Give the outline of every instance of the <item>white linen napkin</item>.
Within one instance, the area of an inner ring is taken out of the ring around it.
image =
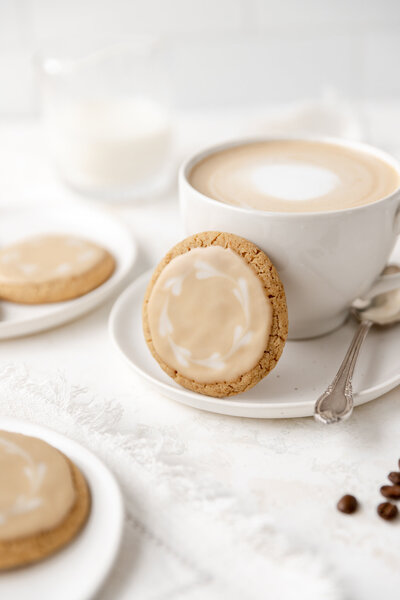
[[[197,475],[203,471],[184,452],[178,430],[172,434],[159,427],[138,423],[133,430],[125,431],[122,424],[123,406],[117,401],[93,396],[90,390],[74,385],[61,374],[51,380],[30,372],[21,365],[8,364],[0,366],[0,414],[23,419],[49,427],[81,443],[100,457],[116,475],[123,490],[127,513],[124,540],[117,564],[98,600],[123,600],[132,598],[165,600],[169,599],[206,600],[222,599],[239,600],[341,600],[342,596],[332,575],[317,555],[296,546],[287,535],[283,534],[267,514],[261,514],[244,505],[240,498],[213,478],[207,480]],[[144,399],[154,393],[137,381],[134,393]]]

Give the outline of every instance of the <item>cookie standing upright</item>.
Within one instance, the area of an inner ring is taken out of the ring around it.
[[[0,299],[26,304],[48,303],[68,300],[85,294],[102,284],[111,276],[115,268],[115,261],[111,254],[104,248],[90,241],[70,235],[42,235],[25,240],[0,249]]]
[[[42,440],[12,432],[0,431],[0,570],[5,570],[25,565],[42,559],[62,548],[76,536],[86,523],[90,510],[90,493],[85,479],[78,467],[59,451]]]
[[[166,373],[182,386],[203,394],[218,397],[230,396],[244,391],[255,385],[273,369],[280,357],[287,337],[288,321],[284,289],[276,270],[266,254],[249,241],[232,234],[219,232],[203,232],[187,238],[171,249],[156,268],[146,292],[143,307],[143,326],[145,338],[152,354]]]

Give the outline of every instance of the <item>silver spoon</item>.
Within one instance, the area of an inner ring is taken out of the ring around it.
[[[386,326],[391,325],[400,321],[400,288],[376,296],[368,300],[357,300],[352,304],[351,313],[361,322],[354,336],[344,359],[334,379],[323,394],[317,400],[314,411],[314,417],[317,421],[327,424],[341,421],[350,417],[353,407],[352,377],[357,359],[363,342],[372,325]],[[400,272],[400,266],[390,265],[384,270],[383,275]]]

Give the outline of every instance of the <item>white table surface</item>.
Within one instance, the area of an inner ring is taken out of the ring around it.
[[[51,379],[62,373],[72,384],[90,389],[92,394],[105,399],[117,398],[124,405],[124,415],[120,425],[128,429],[140,423],[144,426],[156,425],[178,439],[197,473],[217,482],[255,514],[266,512],[302,546],[309,548],[321,555],[333,571],[343,593],[343,600],[373,600],[400,589],[400,520],[395,524],[385,523],[376,516],[375,507],[381,500],[378,490],[389,470],[395,470],[400,454],[400,392],[397,388],[381,399],[356,409],[350,421],[338,427],[323,427],[308,419],[276,420],[249,420],[208,414],[176,404],[155,392],[141,394],[142,384],[117,355],[108,338],[107,321],[112,301],[79,320],[45,333],[0,343],[0,363],[24,364],[29,372]],[[37,122],[4,121],[0,126],[0,219],[2,206],[18,203],[34,203],[40,199],[63,203],[76,202],[76,197],[59,183],[47,159]],[[121,215],[138,241],[141,256],[134,273],[138,274],[154,264],[170,246],[182,237],[179,220],[176,191],[162,198],[142,204],[111,208],[112,212]],[[155,592],[154,572],[165,579],[180,570],[183,580],[185,567],[138,531],[138,547],[133,556],[120,556],[120,561],[132,561],[132,576],[122,584],[115,599],[165,597]],[[345,492],[354,493],[363,504],[358,514],[349,517],[335,511],[336,500]],[[100,597],[111,598],[106,586]],[[382,131],[375,120],[373,126],[377,132]]]

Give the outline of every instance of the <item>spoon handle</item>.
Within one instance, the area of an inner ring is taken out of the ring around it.
[[[366,320],[361,322],[354,336],[343,361],[334,379],[323,394],[319,398],[316,403],[314,413],[314,418],[322,423],[327,424],[338,422],[347,418],[351,415],[353,408],[352,378],[356,362],[363,342],[368,332],[372,325],[371,321]]]

